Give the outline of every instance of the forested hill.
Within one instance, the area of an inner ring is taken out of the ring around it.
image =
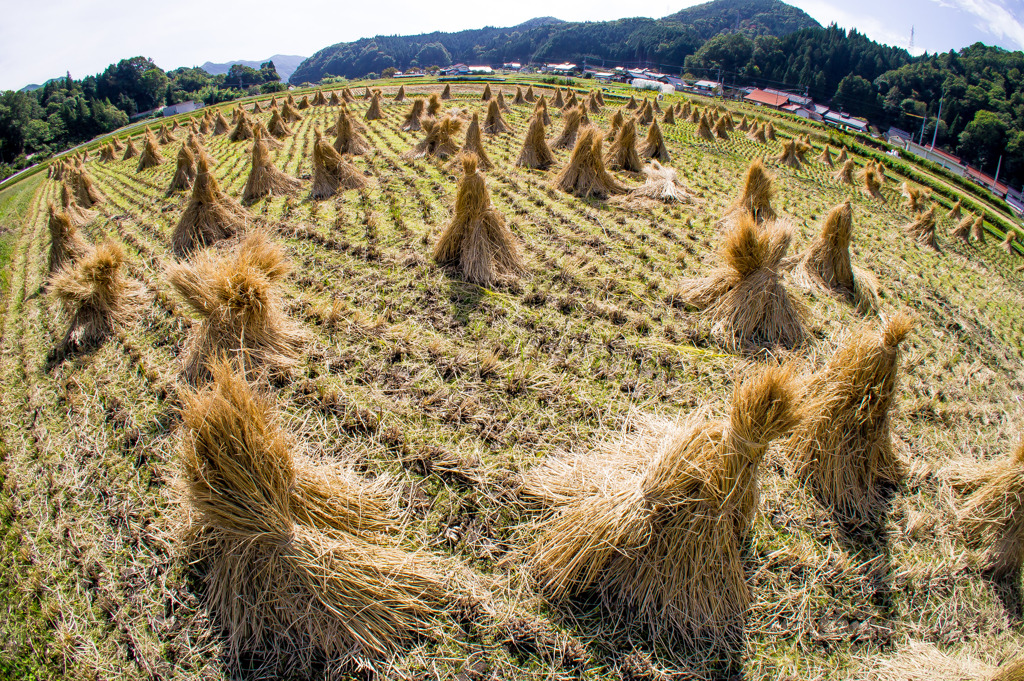
[[[708,38],[726,31],[740,31],[750,35],[761,35],[765,34],[781,36],[809,27],[820,27],[819,23],[802,10],[777,0],[717,0],[686,8],[665,18],[661,21],[672,21],[692,26],[700,33]]]
[[[698,74],[702,68],[721,68],[735,82],[742,84],[784,84],[808,92],[816,100],[865,118],[882,131],[893,125],[919,135],[924,122],[924,140],[936,139],[938,145],[962,157],[968,163],[993,175],[999,167],[1000,177],[1018,188],[1024,181],[1024,53],[978,44],[955,51],[913,58],[904,50],[876,43],[858,32],[834,27],[801,30],[781,38],[748,36],[737,33],[718,34],[685,61]],[[937,136],[934,129],[940,101],[943,103]]]
[[[752,36],[768,35],[783,36],[801,29],[821,26],[803,11],[777,0],[714,0],[659,19],[635,18],[604,22],[569,23],[549,17],[537,19],[509,28],[486,28],[450,33],[437,32],[412,36],[379,36],[333,45],[317,52],[300,65],[289,79],[291,83],[316,82],[327,76],[359,77],[371,73],[380,73],[390,67],[402,70],[412,67],[446,66],[457,62],[492,64],[507,62],[586,61],[593,64],[647,61],[656,64],[680,64],[711,38],[723,32],[737,32]]]
[[[568,23],[551,17],[537,18],[515,27],[408,36],[377,37],[325,48],[301,64],[290,80],[294,83],[318,81],[331,74],[354,77],[412,66],[566,60],[611,65],[642,62],[678,66],[692,76],[720,72],[726,81],[739,85],[781,85],[813,95],[814,100],[865,118],[882,131],[893,125],[920,135],[931,141],[941,100],[942,107],[936,142],[973,165],[1019,188],[1024,182],[1024,53],[976,44],[958,51],[913,58],[906,50],[876,43],[857,31],[819,25],[803,12],[777,0],[715,0],[657,20],[632,18],[609,22]],[[102,73],[81,79],[59,78],[32,92],[0,91],[0,180],[40,158],[126,124],[134,113],[191,98],[209,105],[283,87],[273,62],[262,63],[259,70],[238,65],[229,77],[189,67],[165,71],[141,55],[112,64]]]

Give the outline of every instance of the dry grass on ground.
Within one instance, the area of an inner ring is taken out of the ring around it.
[[[250,169],[252,143],[210,133],[202,139],[216,183],[231,202],[219,257],[232,257],[242,234],[260,226],[280,243],[292,269],[276,282],[280,313],[302,327],[305,343],[289,374],[260,384],[274,401],[277,420],[314,463],[386,483],[392,511],[403,520],[395,551],[422,551],[467,566],[491,595],[483,605],[453,609],[443,635],[407,641],[389,661],[364,657],[384,678],[645,678],[844,679],[969,678],[992,673],[1019,652],[1022,638],[1021,579],[995,580],[956,524],[965,498],[946,470],[1005,459],[1018,443],[1024,419],[1017,397],[1024,391],[1024,297],[1018,257],[1001,248],[1002,233],[987,225],[987,240],[950,238],[952,202],[935,193],[935,250],[901,233],[912,220],[892,171],[866,193],[858,154],[846,185],[818,155],[827,142],[838,154],[840,141],[787,119],[771,121],[778,141],[759,142],[739,132],[706,140],[683,114],[659,126],[679,184],[700,200],[687,202],[584,200],[552,186],[573,149],[557,150],[547,171],[516,168],[534,106],[513,104],[501,116],[511,130],[481,139],[494,168],[484,174],[492,205],[521,247],[524,277],[481,288],[431,260],[434,245],[452,218],[460,169],[442,157],[410,155],[425,133],[399,129],[410,107],[385,86],[378,120],[363,120],[369,100],[346,103],[370,150],[344,159],[371,181],[320,201],[311,200],[314,129],[334,128],[341,106],[305,107],[269,161],[302,185],[294,195],[273,194],[237,209]],[[194,192],[166,193],[177,167],[167,162],[137,173],[137,159],[89,162],[85,166],[104,200],[78,234],[89,243],[120,242],[125,276],[148,287],[153,301],[92,350],[47,364],[67,329],[58,300],[45,290],[49,256],[48,201],[61,205],[61,183],[39,175],[0,193],[0,255],[8,256],[0,334],[0,419],[3,495],[0,507],[1,676],[46,679],[223,679],[236,672],[368,678],[351,657],[317,658],[305,669],[278,669],[279,658],[252,650],[237,663],[214,615],[204,610],[208,567],[188,564],[173,530],[177,507],[170,483],[180,474],[186,348],[204,322],[167,281],[173,233]],[[894,452],[907,468],[870,535],[837,523],[799,479],[777,442],[759,467],[760,504],[738,556],[751,602],[741,634],[726,650],[661,644],[641,626],[612,618],[598,600],[546,601],[514,557],[536,515],[516,502],[519,477],[547,457],[586,452],[621,437],[637,415],[678,419],[702,409],[724,419],[737,379],[750,364],[788,359],[805,375],[826,365],[845,333],[866,319],[847,298],[780,273],[789,296],[808,311],[805,343],[770,357],[731,352],[699,312],[672,294],[683,279],[708,275],[728,212],[755,157],[774,175],[771,209],[793,227],[791,255],[808,251],[832,208],[849,201],[855,218],[849,257],[878,278],[881,315],[909,308],[918,324],[901,345],[899,388],[888,426]],[[487,118],[479,87],[454,86],[439,115]],[[814,146],[798,169],[777,161],[784,143],[808,133]],[[604,132],[625,101],[610,97],[590,122]],[[642,186],[644,175],[616,170],[613,178],[627,190]],[[561,132],[566,114],[552,105],[549,143]],[[406,84],[410,97],[441,91],[443,86]],[[181,139],[160,149],[166,159],[177,159]],[[743,110],[764,130],[765,112]],[[554,91],[537,85],[535,94],[555,103]]]

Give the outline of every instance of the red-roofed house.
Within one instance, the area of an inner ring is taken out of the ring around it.
[[[945,159],[955,164],[961,165],[963,164],[962,160],[958,157],[952,155],[934,147],[935,146],[929,145],[928,150],[929,152]]]
[[[744,97],[744,101],[759,105],[767,106],[771,108],[778,109],[785,105],[790,101],[786,95],[769,93],[759,89],[754,89],[749,94]]]
[[[1001,197],[1005,197],[1009,191],[1009,187],[1005,183],[998,182],[992,177],[969,166],[967,168],[967,177],[987,187],[995,194]]]
[[[763,91],[770,94],[785,96],[790,103],[799,105],[803,107],[808,107],[813,104],[813,100],[809,97],[802,96],[792,93],[770,88],[765,88]]]
[[[790,103],[781,107],[781,109],[800,117],[821,122],[824,118],[814,111],[796,103]]]

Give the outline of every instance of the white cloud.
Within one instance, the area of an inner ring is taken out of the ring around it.
[[[935,3],[945,7],[954,6],[961,10],[977,17],[976,27],[980,30],[1012,42],[1019,49],[1024,49],[1024,24],[1021,19],[1013,13],[999,0],[931,0]]]

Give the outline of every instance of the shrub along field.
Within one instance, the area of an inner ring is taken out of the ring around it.
[[[918,244],[901,229],[914,218],[899,191],[904,179],[888,169],[879,200],[837,180],[818,156],[829,139],[821,131],[774,118],[779,141],[755,142],[736,128],[727,140],[703,141],[688,118],[660,124],[678,181],[697,196],[692,204],[633,199],[580,199],[552,187],[571,150],[557,150],[550,171],[515,167],[534,104],[513,105],[514,88],[504,87],[510,133],[482,136],[493,168],[482,172],[492,203],[520,244],[526,274],[500,285],[481,287],[431,260],[434,246],[453,214],[461,163],[409,154],[425,133],[400,130],[414,97],[442,91],[440,84],[416,84],[401,103],[387,87],[379,120],[364,122],[368,153],[347,157],[368,183],[323,200],[310,200],[315,128],[331,142],[340,105],[306,107],[270,158],[277,168],[300,180],[297,192],[258,199],[247,206],[246,231],[264,229],[281,248],[292,269],[280,281],[280,307],[304,335],[299,363],[283,375],[253,381],[288,444],[312,470],[344,472],[353,488],[373,489],[396,518],[389,545],[450,574],[454,604],[437,609],[435,622],[385,655],[341,641],[330,651],[288,649],[308,626],[341,627],[281,585],[261,582],[256,567],[235,585],[245,593],[284,588],[277,608],[294,609],[296,626],[264,646],[239,645],[211,591],[225,542],[198,556],[182,535],[190,510],[181,491],[199,427],[181,413],[200,408],[182,372],[190,338],[204,323],[168,281],[172,235],[191,193],[167,193],[190,119],[162,149],[163,163],[138,172],[138,159],[102,161],[93,153],[84,168],[104,198],[78,232],[92,245],[110,240],[124,248],[124,275],[143,284],[150,298],[137,317],[86,352],[58,353],[70,321],[48,280],[48,201],[61,205],[61,181],[39,174],[0,193],[0,223],[9,242],[0,361],[2,448],[0,671],[11,678],[158,679],[257,678],[603,678],[886,679],[983,678],[1018,654],[1022,635],[1020,573],[996,579],[963,534],[961,473],[1009,455],[1020,441],[1024,299],[1019,251],[1002,248],[1002,228],[988,224],[985,242],[954,239],[950,196],[937,194],[937,250]],[[875,328],[902,311],[915,321],[902,345],[891,425],[894,450],[906,469],[873,522],[857,527],[838,521],[802,481],[779,438],[756,473],[762,496],[736,556],[751,599],[738,635],[712,641],[659,634],[606,593],[554,599],[538,586],[531,551],[544,510],[523,500],[522,482],[547,456],[586,454],[656,416],[724,418],[740,378],[781,362],[790,367],[794,395],[860,324]],[[808,311],[806,341],[790,349],[731,351],[705,313],[684,303],[677,291],[686,278],[707,275],[749,163],[759,157],[774,179],[773,209],[795,228],[789,255],[803,252],[834,205],[852,202],[852,264],[874,274],[880,286],[880,318],[785,275],[787,294]],[[210,133],[200,140],[221,190],[240,201],[249,174],[252,143]],[[303,562],[325,591],[356,549]],[[479,86],[456,86],[443,111],[487,114]],[[785,141],[808,133],[813,147],[798,170],[776,162]],[[550,103],[554,90],[537,87],[550,106],[549,142],[559,135],[564,115]],[[621,103],[610,99],[589,121],[604,131]],[[368,105],[360,87],[348,109],[360,122]],[[767,120],[765,111],[733,108],[733,119]],[[630,189],[643,184],[641,173],[613,172]],[[215,246],[230,257],[242,236]],[[670,95],[660,108],[689,100]],[[344,609],[333,620],[359,619]]]

